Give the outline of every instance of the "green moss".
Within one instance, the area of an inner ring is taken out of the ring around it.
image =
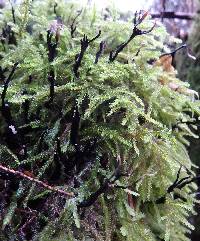
[[[174,192],[167,193],[167,189],[175,181],[178,170],[182,166],[180,177],[194,175],[194,169],[185,147],[186,136],[194,136],[186,122],[193,121],[192,113],[199,114],[199,101],[195,100],[195,93],[188,90],[184,83],[177,79],[174,71],[167,72],[163,66],[158,64],[162,49],[166,48],[164,41],[169,37],[163,26],[154,26],[154,22],[146,16],[137,27],[146,33],[135,36],[113,61],[109,61],[109,54],[121,44],[126,42],[133,33],[133,21],[124,22],[118,19],[116,12],[106,20],[98,11],[85,8],[78,15],[79,6],[61,1],[54,7],[54,1],[36,1],[25,1],[23,6],[15,7],[16,24],[12,23],[11,9],[4,9],[0,18],[1,29],[11,26],[10,35],[14,34],[17,44],[6,35],[1,44],[1,92],[5,91],[3,80],[8,80],[14,64],[19,62],[9,83],[5,98],[2,98],[2,111],[0,115],[0,164],[29,174],[59,189],[74,193],[73,197],[63,195],[55,191],[45,190],[26,178],[18,182],[17,178],[10,177],[11,185],[4,191],[8,192],[3,213],[3,231],[8,240],[21,238],[35,240],[114,240],[140,241],[147,240],[188,240],[186,235],[194,227],[187,221],[193,210],[194,197],[190,194],[197,188],[195,184],[191,183],[176,191],[180,197],[175,199]],[[103,40],[105,45],[96,64],[95,59]],[[177,83],[180,91],[173,90],[168,83]],[[12,116],[6,117],[6,107],[10,110]],[[11,211],[14,203],[10,200],[14,200],[18,207]],[[56,19],[56,13],[62,20],[62,24]],[[70,32],[76,26],[72,37]],[[166,201],[158,202],[164,196]],[[148,63],[153,59],[157,64]],[[9,102],[9,108],[4,104]]]

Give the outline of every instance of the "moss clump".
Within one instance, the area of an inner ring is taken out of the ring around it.
[[[1,190],[1,240],[127,240],[131,241],[156,240],[189,240],[186,235],[194,227],[187,221],[189,216],[194,213],[193,206],[195,199],[193,193],[196,189],[193,165],[188,156],[185,146],[189,144],[185,137],[194,135],[190,128],[191,123],[196,124],[192,114],[199,115],[199,101],[195,100],[195,93],[176,77],[176,72],[171,63],[171,55],[161,56],[163,50],[168,51],[164,43],[169,37],[162,26],[156,26],[146,13],[136,15],[134,21],[123,22],[118,17],[117,11],[112,10],[112,15],[105,20],[105,16],[94,9],[81,9],[70,2],[36,1],[24,1],[20,6],[14,6],[13,11],[6,7],[0,16],[0,25],[2,30],[1,51],[1,79],[0,154]]]

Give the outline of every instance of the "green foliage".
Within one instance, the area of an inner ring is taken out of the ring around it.
[[[5,79],[8,79],[14,64],[18,62],[17,68],[13,75],[6,92],[6,100],[9,104],[12,115],[12,121],[6,119],[2,100],[2,110],[0,116],[0,164],[24,172],[61,190],[74,193],[73,197],[67,197],[51,190],[45,190],[34,182],[25,178],[19,182],[18,178],[12,176],[8,188],[7,198],[2,198],[5,204],[4,211],[1,211],[3,232],[6,240],[65,240],[119,240],[135,241],[152,240],[179,241],[188,240],[187,235],[193,227],[187,220],[190,215],[194,213],[193,207],[195,200],[193,193],[197,186],[192,182],[180,189],[176,187],[174,192],[166,192],[175,180],[180,166],[182,166],[180,178],[190,175],[194,176],[194,166],[191,162],[185,147],[188,143],[186,137],[194,135],[187,122],[194,121],[194,114],[200,115],[199,101],[195,99],[195,93],[188,90],[186,85],[178,79],[173,72],[168,72],[159,64],[149,64],[150,60],[158,61],[163,49],[167,49],[164,43],[166,39],[171,40],[163,26],[156,26],[149,33],[137,36],[120,52],[115,61],[109,63],[109,52],[128,40],[133,31],[132,19],[127,22],[120,21],[116,9],[112,11],[114,15],[105,20],[103,15],[94,9],[83,8],[81,14],[77,15],[80,6],[60,0],[56,6],[53,0],[36,1],[25,1],[21,6],[15,6],[16,24],[13,23],[11,9],[5,8],[0,16],[0,28],[4,29],[9,26],[16,39],[17,44],[5,36],[0,45],[1,63],[1,70],[5,70],[0,80],[1,85],[0,90],[2,94],[5,88]],[[91,41],[100,29],[102,35],[90,42],[84,54],[78,70],[80,77],[75,76],[74,65],[80,55],[80,41],[86,35]],[[154,24],[151,19],[145,18],[138,27],[144,31],[150,29]],[[101,42],[105,40],[106,46],[97,63],[93,64]],[[86,207],[82,206],[95,192],[97,199]],[[57,46],[55,56],[50,61],[49,50],[53,46]],[[170,87],[169,83],[178,83],[182,91],[176,91]],[[106,189],[98,196],[96,191],[104,185]],[[74,36],[70,36],[74,21],[76,27]],[[51,31],[51,43],[48,42],[47,30]],[[56,18],[56,13],[63,20],[61,25]],[[116,179],[117,171],[125,174]],[[166,201],[158,203],[159,199],[164,196]],[[174,198],[177,194],[180,198]]]

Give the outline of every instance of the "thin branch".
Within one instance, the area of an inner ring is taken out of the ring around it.
[[[56,192],[63,195],[68,196],[69,196],[73,197],[74,195],[75,194],[71,192],[67,192],[57,188],[49,185],[35,178],[29,176],[24,173],[23,173],[19,171],[17,171],[13,169],[8,168],[0,164],[0,170],[4,172],[8,173],[15,176],[16,177],[17,177],[28,180],[29,181],[33,182],[39,185],[44,188],[54,192]]]
[[[139,56],[140,53],[143,46],[141,46],[137,51],[135,55],[136,57]]]
[[[79,74],[80,75],[78,71],[80,66],[81,66],[81,63],[84,55],[89,45],[90,44],[98,38],[100,37],[101,33],[101,31],[99,31],[99,32],[95,37],[90,40],[88,38],[84,33],[83,39],[81,39],[81,49],[80,53],[76,56],[75,61],[73,68],[73,71],[76,77],[79,78]]]
[[[113,62],[117,57],[120,52],[122,52],[125,47],[137,36],[139,36],[150,33],[155,28],[156,24],[156,21],[154,24],[149,30],[143,31],[137,28],[139,27],[136,27],[140,24],[141,24],[148,14],[148,12],[145,12],[137,21],[137,13],[136,11],[134,22],[134,27],[131,35],[127,41],[121,44],[117,47],[115,51],[111,51],[110,54],[109,58],[109,62]]]
[[[46,132],[47,134],[47,129],[46,129],[41,133],[37,146],[38,153],[42,152],[43,143],[45,138]]]
[[[57,8],[58,4],[56,2],[54,5],[54,13],[57,17]]]
[[[7,70],[7,68],[5,68],[3,69],[0,65],[0,81],[3,81],[4,82],[6,78],[5,74]]]
[[[169,56],[169,54],[172,58],[172,65],[175,66],[175,61],[174,63],[176,53],[182,49],[186,49],[187,51],[187,56],[192,59],[195,60],[196,60],[196,57],[191,53],[191,49],[186,45],[188,44],[184,44],[182,45],[174,50],[174,51],[167,53],[162,54],[160,57],[161,58],[165,56]]]
[[[12,7],[12,14],[14,25],[16,23],[15,12],[13,5]]]
[[[62,156],[61,143],[60,138],[57,138],[56,143],[56,153],[59,157],[61,160]]]
[[[155,201],[157,202],[155,203],[160,204],[165,203],[166,199],[166,197],[167,193],[171,193],[174,192],[175,188],[179,189],[180,190],[187,185],[195,181],[200,179],[200,176],[193,177],[190,175],[191,176],[187,176],[179,180],[180,174],[180,173],[182,166],[181,166],[178,171],[176,179],[173,184],[169,186],[165,195]],[[186,199],[180,195],[176,193],[174,195],[174,199],[178,199],[178,198],[184,201]]]
[[[16,22],[15,14],[15,10],[11,1],[12,0],[9,0],[11,6],[12,16],[14,25]]]
[[[5,120],[6,124],[5,131],[5,141],[7,144],[8,148],[10,148],[17,156],[19,160],[21,160],[25,158],[26,154],[26,147],[27,146],[23,145],[22,140],[12,116],[11,111],[9,104],[5,102],[8,87],[17,68],[18,64],[19,63],[15,63],[9,75],[4,81],[4,85],[3,90],[1,96],[2,103],[1,110],[2,115]]]
[[[113,184],[119,179],[124,176],[130,176],[127,174],[121,173],[119,166],[115,169],[115,171],[111,176],[110,178],[105,180],[103,184],[98,188],[96,192],[92,193],[88,198],[88,199],[82,201],[77,207],[80,208],[88,207],[92,205],[96,202],[100,195],[107,192],[109,188],[114,187]]]
[[[4,46],[6,42],[9,44],[17,45],[17,41],[15,35],[15,34],[12,29],[11,26],[7,25],[2,29],[1,40],[1,41],[5,49],[5,46]]]
[[[190,20],[194,20],[195,17],[194,14],[193,14],[178,12],[164,11],[160,13],[151,13],[152,18],[160,18],[165,19],[163,18],[171,19],[175,19]]]
[[[99,30],[99,32],[95,37],[90,40],[89,39],[89,44],[96,40],[96,39],[100,37],[101,33],[101,30]]]
[[[160,57],[164,57],[165,56],[170,55],[174,58],[176,53],[180,50],[184,48],[187,48],[187,46],[188,45],[184,44],[182,45],[171,52],[169,53],[165,53],[160,56]]]
[[[53,32],[52,34],[51,30],[48,30],[47,33],[47,42],[48,52],[48,56],[49,62],[53,62],[54,58],[55,60],[56,55],[56,51],[58,44],[58,40],[56,37],[56,42],[52,42]]]
[[[33,77],[34,76],[30,75],[29,74],[28,81],[29,84],[32,83]]]
[[[2,108],[4,108],[5,104],[5,100],[8,87],[9,84],[12,79],[13,76],[16,70],[19,63],[15,63],[14,66],[13,66],[11,71],[9,75],[5,81],[4,82],[4,86],[3,91],[1,95],[2,103]]]
[[[109,186],[109,180],[106,180],[99,188],[98,190],[90,195],[89,198],[81,202],[78,206],[78,208],[88,207],[95,203],[100,195],[104,193],[108,190]]]
[[[61,143],[60,138],[57,138],[56,143],[56,148],[54,154],[54,170],[53,174],[51,178],[51,181],[55,181],[61,177],[61,176],[65,175],[64,170],[65,172],[65,165],[67,161],[67,156],[62,153],[61,147]]]
[[[174,182],[167,190],[168,193],[172,192],[176,186],[177,186],[180,175],[180,174],[182,167],[181,165],[180,167],[177,174],[176,180]]]
[[[28,118],[30,106],[30,102],[27,98],[22,104],[23,113],[24,119],[24,123],[27,124],[28,124],[28,119],[30,118]]]
[[[101,41],[100,43],[98,52],[96,53],[95,64],[97,64],[99,60],[99,59],[103,53],[104,50],[106,45],[105,42],[106,41]]]
[[[56,35],[56,42],[52,42],[52,39],[53,35],[51,31],[49,29],[47,32],[47,39],[48,55],[49,63],[53,62],[53,61],[55,58],[57,53],[58,41],[57,32]],[[48,75],[48,80],[50,84],[50,95],[48,103],[52,103],[53,102],[55,90],[54,91],[55,83],[55,74],[53,69],[51,69]]]
[[[54,98],[55,90],[54,91],[55,81],[55,74],[53,70],[50,70],[49,74],[48,75],[48,80],[50,84],[50,92],[49,99],[49,103],[52,103]]]
[[[79,142],[79,133],[80,117],[80,113],[79,113],[77,104],[76,104],[73,111],[72,123],[71,125],[70,140],[71,144],[75,146],[76,147],[78,146]]]
[[[74,33],[76,30],[75,22],[80,15],[81,15],[82,11],[82,8],[79,12],[78,10],[78,13],[73,20],[71,26],[70,24],[71,33],[71,37],[74,38]]]

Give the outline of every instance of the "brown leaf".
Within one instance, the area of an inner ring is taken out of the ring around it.
[[[173,66],[172,65],[172,57],[169,53],[169,55],[165,55],[160,57],[155,63],[156,66],[160,66],[162,67],[164,71],[168,72],[172,72],[172,74],[175,70]]]

